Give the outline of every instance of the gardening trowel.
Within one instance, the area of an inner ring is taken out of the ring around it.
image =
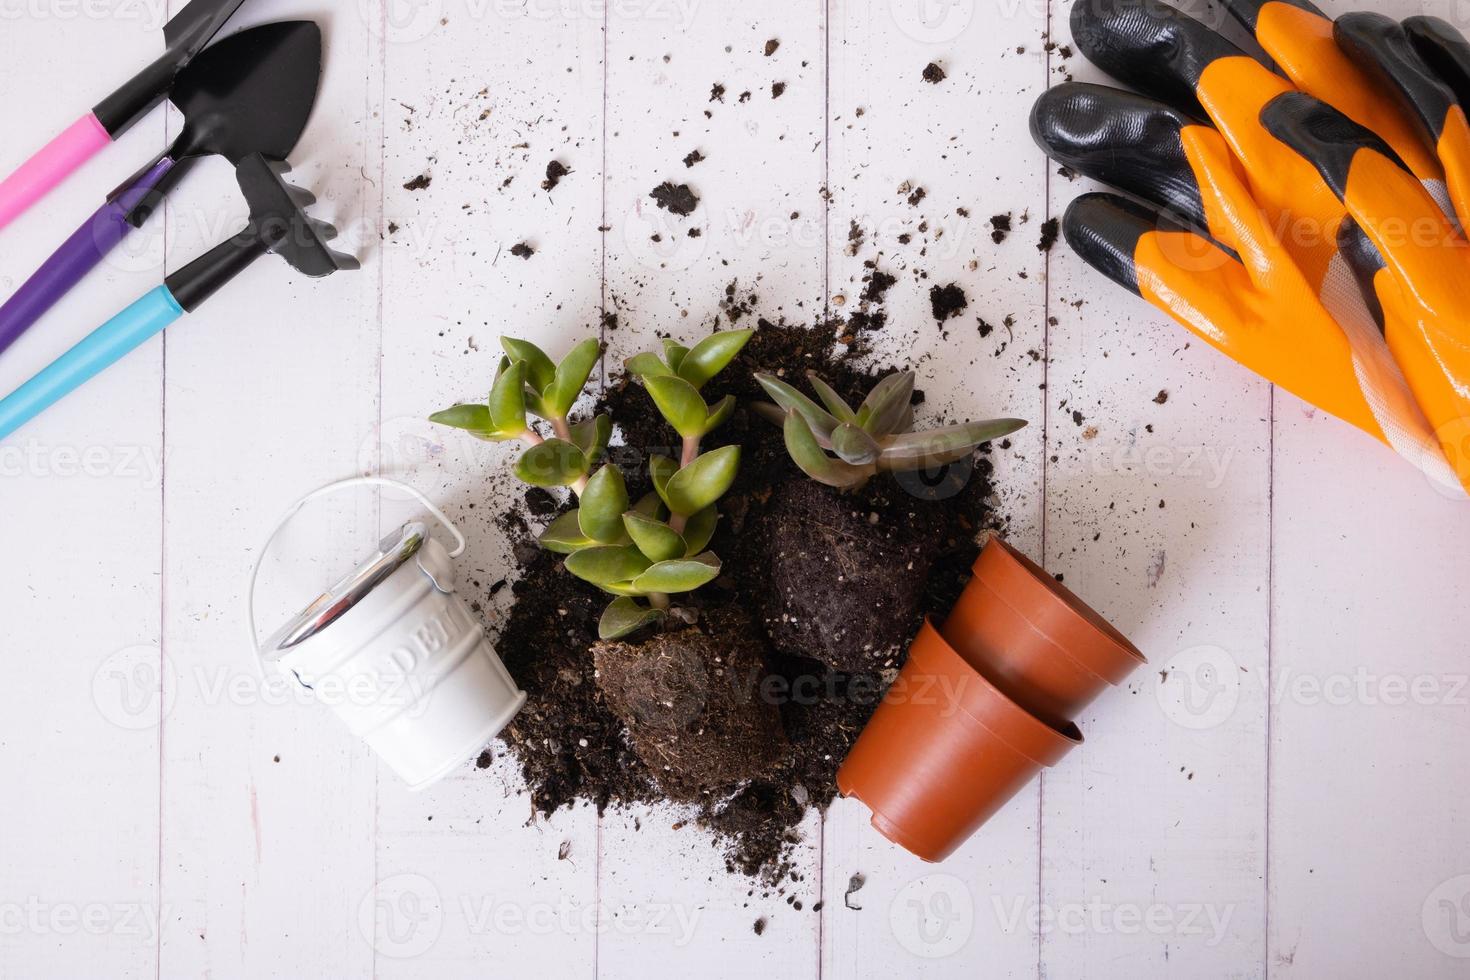
[[[0,230],[102,149],[125,132],[167,97],[179,73],[198,55],[240,7],[244,0],[194,0],[164,26],[166,53],[95,107],[0,184]]]
[[[250,222],[244,230],[170,276],[163,283],[103,325],[0,403],[0,439],[5,437],[184,315],[192,312],[261,257],[273,253],[285,259],[296,270],[314,279],[359,266],[355,258],[332,250],[326,243],[336,236],[336,229],[307,215],[303,209],[316,200],[309,192],[288,185],[282,178],[290,167],[253,153],[236,168],[237,179],[250,208]]]
[[[300,21],[265,25],[240,32],[207,49],[178,75],[169,98],[185,116],[182,132],[170,148],[126,183],[43,264],[40,268],[0,310],[0,352],[4,351],[107,255],[135,227],[140,226],[174,184],[202,157],[217,153],[237,165],[252,152],[283,160],[294,149],[314,105],[320,81],[322,53],[320,29],[312,22]]]

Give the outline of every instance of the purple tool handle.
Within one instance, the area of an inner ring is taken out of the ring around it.
[[[175,165],[175,161],[166,156],[144,173],[141,178],[102,207],[56,251],[0,310],[0,352],[4,351],[103,260],[105,256],[133,230],[126,218]]]

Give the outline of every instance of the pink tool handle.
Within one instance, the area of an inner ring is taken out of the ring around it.
[[[75,123],[24,164],[0,185],[0,230],[5,227],[103,148],[111,143],[111,136],[93,114],[89,113]]]

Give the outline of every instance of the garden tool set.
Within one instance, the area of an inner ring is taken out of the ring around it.
[[[8,348],[108,255],[133,229],[141,226],[193,165],[207,155],[220,155],[236,167],[237,181],[251,209],[250,227],[168,278],[166,283],[108,322],[10,396],[0,400],[0,438],[8,434],[186,312],[190,312],[261,255],[274,251],[299,271],[314,277],[357,266],[354,260],[325,246],[336,231],[304,214],[312,195],[284,184],[285,161],[299,140],[316,100],[322,67],[322,36],[317,24],[305,21],[274,23],[247,29],[205,48],[244,1],[194,0],[164,28],[169,51],[0,186],[0,228],[23,211],[109,141],[166,98],[184,114],[184,128],[170,147],[121,186],[0,309],[0,354]]]
[[[1228,6],[1284,74],[1280,75],[1206,25],[1166,5],[1138,0],[1079,0],[1072,12],[1073,39],[1090,61],[1139,92],[1072,82],[1047,91],[1033,110],[1032,132],[1045,151],[1067,167],[1130,194],[1088,193],[1074,201],[1063,220],[1067,240],[1090,265],[1162,309],[1240,364],[1393,447],[1445,487],[1470,486],[1470,302],[1463,289],[1470,263],[1460,219],[1470,205],[1470,141],[1462,102],[1470,96],[1470,45],[1446,22],[1426,16],[1397,22],[1373,13],[1352,13],[1331,21],[1305,0],[1228,0]]]

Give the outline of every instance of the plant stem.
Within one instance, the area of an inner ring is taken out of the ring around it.
[[[684,437],[680,467],[681,469],[690,465],[700,456],[700,437]],[[675,514],[671,518],[668,525],[676,532],[681,534],[685,531],[689,518]]]
[[[649,593],[647,597],[652,607],[659,610],[667,610],[670,606],[670,599],[667,594],[655,592],[656,593]]]

